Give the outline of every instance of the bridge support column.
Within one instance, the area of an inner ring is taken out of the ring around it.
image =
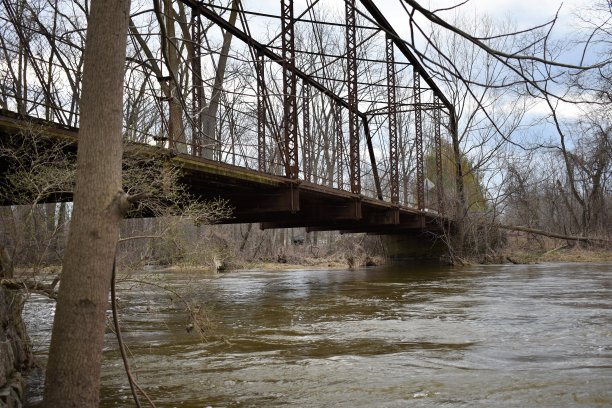
[[[394,235],[387,235],[383,236],[383,241],[387,255],[388,260],[392,263],[443,263],[443,259],[448,253],[448,248],[442,239],[430,233],[416,231]]]

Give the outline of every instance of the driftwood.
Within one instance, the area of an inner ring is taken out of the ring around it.
[[[576,241],[585,242],[589,242],[608,243],[612,242],[608,239],[591,237],[577,236],[571,236],[559,234],[537,229],[519,226],[515,226],[499,224],[499,228],[510,230],[530,233],[564,240]]]
[[[55,289],[56,286],[59,281],[59,278],[55,278],[51,284],[47,284],[36,281],[29,279],[22,280],[20,279],[0,279],[0,285],[8,289],[13,290],[22,290],[34,292],[41,293],[47,296],[52,299],[57,299],[57,293]]]

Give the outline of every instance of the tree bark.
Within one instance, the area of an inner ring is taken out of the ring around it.
[[[183,109],[179,100],[180,96],[179,66],[180,60],[177,40],[175,30],[175,14],[171,0],[163,0],[164,7],[166,34],[166,42],[168,69],[172,72],[170,83],[169,130],[171,143],[175,143],[177,150],[182,153],[187,153],[187,148],[183,118]]]
[[[0,278],[13,278],[13,263],[10,254],[7,249],[1,242],[0,245]]]
[[[73,217],[65,257],[50,347],[44,398],[44,407],[98,407],[99,401],[100,369],[109,289],[122,211],[124,194],[121,188],[122,131],[122,92],[130,0],[93,0],[91,6],[84,57],[84,73],[77,164]]]
[[[611,241],[607,239],[601,238],[578,236],[564,235],[536,229],[518,226],[503,225],[499,225],[500,228],[510,230],[525,232],[549,237],[558,239],[585,242],[589,242],[610,243]]]
[[[226,67],[232,38],[232,34],[226,30],[223,37],[223,44],[216,71],[215,80],[209,106],[205,115],[203,124],[204,142],[204,151],[203,156],[208,159],[215,159],[215,152],[220,151],[219,141],[219,137],[216,132],[216,127],[217,123],[216,118],[219,106]],[[237,18],[237,0],[233,0],[231,7],[232,11],[230,12],[229,23],[234,26]]]

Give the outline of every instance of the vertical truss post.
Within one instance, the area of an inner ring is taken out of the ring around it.
[[[266,105],[265,90],[264,65],[264,56],[259,50],[256,55],[256,69],[257,91],[257,108],[258,130],[258,167],[259,171],[266,172]]]
[[[310,182],[312,178],[312,149],[310,125],[310,87],[307,83],[303,83],[303,106],[302,110],[303,118],[303,139],[302,146],[303,150],[302,157],[304,177],[306,181]]]
[[[192,76],[192,154],[198,156],[202,156],[202,142],[201,138],[202,134],[203,94],[203,89],[201,63],[201,59],[202,55],[201,50],[201,20],[199,8],[192,8],[192,19],[191,23],[193,47]]]
[[[397,115],[396,92],[395,63],[394,65],[394,41],[387,35],[386,42],[387,77],[388,112],[389,144],[389,168],[391,191],[391,202],[394,204],[399,204],[399,179],[397,133]]]
[[[441,109],[437,95],[434,100],[434,128],[435,150],[436,172],[436,181],[437,189],[436,187],[438,206],[438,211],[440,214],[444,214],[444,197],[443,184],[442,161],[441,125]]]
[[[419,210],[424,210],[425,206],[424,199],[424,183],[423,160],[423,138],[422,123],[421,100],[420,75],[415,69],[414,72],[414,80],[413,85],[415,112],[415,139],[416,161],[417,185],[417,206]]]
[[[336,144],[336,150],[337,184],[337,188],[341,190],[344,188],[343,173],[343,149],[344,141],[342,125],[342,109],[339,103],[334,104],[335,108],[335,112]]]
[[[168,150],[176,150],[176,144],[173,138],[173,133],[172,124],[170,120],[170,104],[172,100],[172,96],[168,97],[162,96],[158,96],[159,103],[160,113],[162,117],[162,125],[161,129],[162,133],[161,139],[163,140],[168,139]],[[157,79],[161,87],[170,85],[171,77],[169,76],[158,76]],[[163,102],[168,102],[168,117],[166,118]]]
[[[360,183],[359,130],[357,114],[358,106],[357,83],[357,53],[355,0],[345,0],[346,24],[347,69],[349,117],[349,144],[351,192],[355,194],[360,194],[361,187]]]
[[[297,179],[299,170],[298,165],[297,128],[297,112],[296,83],[297,82],[295,64],[294,20],[293,9],[293,0],[281,0],[282,39],[283,75],[284,124],[284,152],[286,159],[286,176],[292,179]]]

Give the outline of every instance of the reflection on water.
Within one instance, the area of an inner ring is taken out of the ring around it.
[[[186,331],[187,317],[176,296],[150,285],[124,284],[121,296],[122,322],[139,383],[148,391],[158,407],[258,407],[281,406],[311,407],[502,406],[612,406],[612,264],[551,264],[530,266],[487,266],[466,268],[428,267],[389,267],[352,271],[338,270],[252,271],[200,277],[162,273],[138,277],[172,288],[182,289],[184,298],[205,303],[213,320],[217,321],[215,332],[206,343]],[[133,406],[113,336],[109,332],[105,352],[102,395],[102,407]],[[44,346],[47,342],[51,310],[47,302],[36,298],[28,305],[33,341]]]

